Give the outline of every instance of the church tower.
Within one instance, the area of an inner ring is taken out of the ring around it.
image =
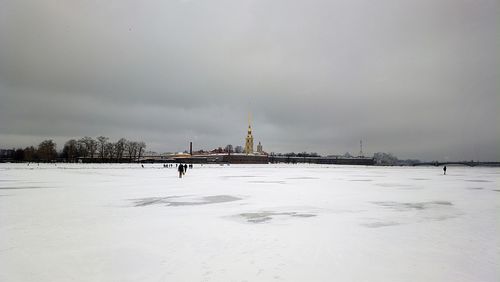
[[[263,154],[263,147],[260,141],[259,142],[257,146],[257,151],[259,154]]]
[[[253,140],[251,124],[250,115],[249,113],[248,125],[249,123],[248,128],[247,135],[245,141],[245,145],[244,152],[247,154],[253,154]]]

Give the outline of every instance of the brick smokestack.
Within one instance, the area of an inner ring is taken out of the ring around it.
[[[191,156],[192,154],[192,142],[190,142],[190,150],[189,151]]]

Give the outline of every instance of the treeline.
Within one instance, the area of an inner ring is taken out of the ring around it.
[[[401,160],[392,154],[390,153],[379,152],[375,153],[373,157],[376,165],[387,166],[406,166],[418,164],[420,163],[420,160],[415,159],[411,159]]]
[[[144,142],[133,141],[122,138],[115,142],[110,142],[108,137],[100,136],[95,139],[87,136],[77,140],[73,139],[68,140],[64,145],[62,151],[57,151],[56,143],[52,140],[44,140],[36,147],[30,146],[23,149],[21,148],[15,150],[13,156],[13,160],[17,161],[40,162],[52,162],[56,161],[75,162],[132,162],[139,161],[145,150],[146,146]]]

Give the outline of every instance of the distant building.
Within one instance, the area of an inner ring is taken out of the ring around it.
[[[260,141],[259,142],[257,146],[257,151],[259,154],[263,154],[264,153],[263,151],[263,147]]]
[[[248,128],[247,135],[245,139],[245,144],[244,153],[247,154],[252,154],[254,153],[253,146],[253,141],[252,130],[250,121],[250,117],[249,119],[249,123]]]
[[[11,160],[13,159],[15,154],[15,150],[13,149],[0,149],[0,160]]]

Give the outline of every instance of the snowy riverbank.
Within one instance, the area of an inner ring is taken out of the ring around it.
[[[114,164],[0,164],[0,281],[385,281],[497,281],[500,276],[500,220],[500,168],[448,167],[448,175],[444,176],[440,167],[369,167],[302,165],[197,165],[180,180],[175,168],[165,168],[161,165]]]

